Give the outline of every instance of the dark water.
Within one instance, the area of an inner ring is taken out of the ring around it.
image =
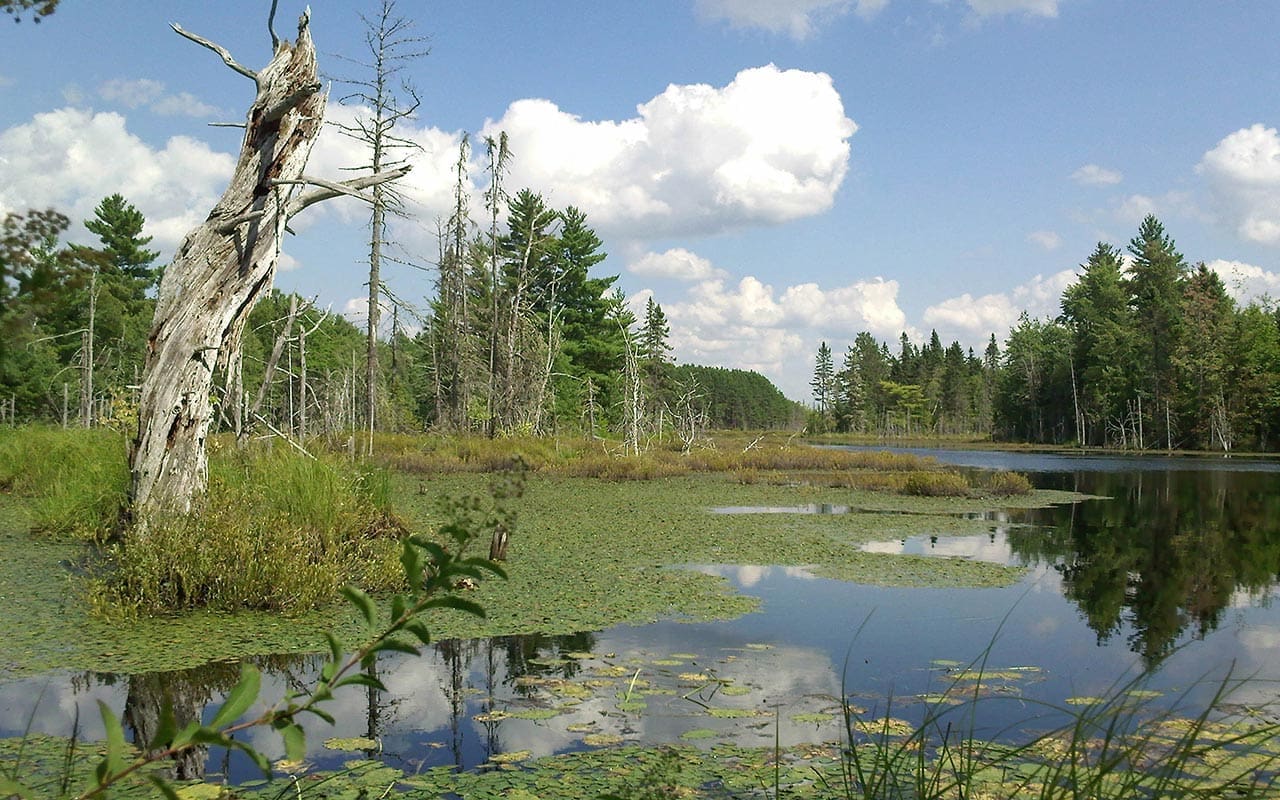
[[[1254,678],[1231,699],[1242,706],[1262,707],[1280,698],[1280,610],[1271,603],[1280,571],[1280,463],[1237,459],[1112,458],[954,451],[927,452],[957,466],[1021,470],[1042,488],[1068,489],[1109,498],[1040,510],[994,514],[991,534],[975,537],[938,536],[880,543],[870,549],[990,560],[1027,566],[1027,577],[1009,588],[962,590],[870,587],[816,578],[799,568],[705,567],[764,600],[760,612],[705,625],[669,622],[561,637],[526,636],[439,644],[420,659],[389,659],[378,664],[387,694],[351,690],[328,705],[337,726],[309,726],[310,760],[332,767],[351,757],[319,746],[326,737],[372,736],[380,741],[380,758],[409,770],[443,764],[475,767],[496,753],[527,750],[536,756],[588,747],[590,734],[656,744],[707,730],[746,744],[772,744],[775,731],[772,718],[708,716],[707,706],[750,712],[778,709],[778,732],[784,743],[838,738],[839,726],[800,716],[830,710],[842,695],[872,714],[918,719],[926,706],[912,698],[942,692],[960,666],[978,659],[1004,675],[988,683],[993,698],[981,706],[980,732],[1011,737],[1057,723],[1067,698],[1098,696],[1145,668],[1156,669],[1149,686],[1191,707],[1205,702],[1227,671]],[[166,698],[180,714],[204,713],[235,682],[236,665],[213,665],[198,670],[138,676],[57,675],[0,685],[0,735],[17,735],[31,719],[31,729],[67,735],[79,707],[82,736],[101,736],[94,701],[102,698],[143,735]],[[306,657],[267,662],[262,697],[273,699],[314,679],[317,662]],[[253,773],[215,751],[189,769],[247,779]],[[264,753],[280,756],[277,737],[263,730],[249,734]],[[580,687],[575,695],[548,693],[551,678]],[[561,712],[550,719],[520,719],[552,708]],[[843,510],[796,507],[794,513],[838,513]],[[743,693],[718,693],[717,678]]]

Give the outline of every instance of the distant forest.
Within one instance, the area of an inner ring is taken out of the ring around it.
[[[1202,264],[1189,265],[1155,216],[1147,216],[1125,251],[1100,242],[1084,263],[1079,279],[1064,291],[1056,319],[1032,319],[1024,313],[1001,348],[993,335],[981,355],[954,343],[944,348],[935,332],[927,343],[915,345],[904,333],[895,352],[866,333],[859,333],[837,366],[826,342],[819,347],[812,384],[814,407],[810,421],[812,429],[890,436],[969,434],[1016,442],[1090,445],[1129,449],[1275,450],[1280,432],[1280,312],[1268,298],[1241,307],[1229,296],[1220,277]]]
[[[693,437],[708,428],[777,428],[801,425],[805,411],[758,373],[673,363],[666,315],[651,298],[642,319],[636,319],[613,284],[618,276],[594,276],[606,254],[581,211],[551,209],[538,194],[525,190],[507,198],[503,226],[491,208],[490,230],[480,232],[462,208],[443,233],[434,297],[417,311],[390,295],[389,334],[379,337],[374,385],[368,381],[366,331],[298,296],[273,292],[253,309],[236,370],[219,357],[219,422],[222,429],[253,433],[341,437],[369,427],[367,399],[373,392],[377,430],[410,431],[427,429],[496,435],[571,432],[619,436],[632,443],[680,431]],[[142,231],[146,220],[124,197],[105,197],[84,225],[100,242],[95,248],[64,243],[71,221],[53,209],[5,216],[0,229],[0,421],[131,427],[162,268]]]

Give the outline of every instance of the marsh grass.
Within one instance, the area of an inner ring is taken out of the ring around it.
[[[978,735],[979,706],[1010,699],[982,694],[986,655],[926,706],[923,721],[912,727],[892,718],[892,697],[882,718],[869,719],[849,703],[844,704],[845,753],[837,781],[825,780],[826,789],[851,800],[959,800],[963,798],[1039,798],[1043,800],[1098,800],[1140,798],[1275,798],[1280,767],[1279,724],[1227,715],[1229,697],[1249,682],[1230,675],[1209,683],[1212,695],[1193,715],[1184,715],[1191,689],[1169,703],[1147,689],[1152,673],[1142,673],[1082,707],[1042,705],[1045,714],[1068,722],[1016,744],[1000,743],[1014,738],[1007,729],[987,739]]]
[[[973,478],[944,468],[933,458],[885,451],[852,451],[808,446],[778,434],[747,435],[728,433],[706,438],[699,446],[687,451],[673,444],[656,441],[638,456],[624,453],[616,442],[585,438],[551,438],[511,437],[492,439],[467,436],[379,436],[374,446],[380,463],[396,471],[424,475],[496,471],[508,465],[513,455],[520,454],[533,472],[547,475],[612,480],[650,480],[702,473],[731,474],[740,484],[807,485],[892,492],[916,496],[959,497],[978,495],[1012,496],[1029,494],[1033,489],[1026,479],[1011,473],[997,473],[1005,477]]]
[[[126,459],[126,440],[123,434],[108,429],[72,430],[34,426],[0,431],[0,489],[27,498],[34,529],[53,537],[100,542],[119,532],[122,527],[127,498],[129,478]]]
[[[253,609],[299,612],[334,601],[341,587],[352,582],[373,591],[399,589],[398,543],[406,528],[391,510],[392,486],[385,469],[347,463],[337,456],[312,460],[288,448],[257,444],[241,450],[222,438],[211,439],[208,490],[196,515],[157,520],[142,534],[122,535],[129,478],[124,435],[110,430],[66,430],[32,427],[0,432],[0,488],[27,498],[34,529],[40,534],[89,542],[100,547],[88,593],[91,607],[108,616],[175,612],[197,608],[223,611]]]
[[[406,531],[402,522],[390,512],[387,478],[378,471],[357,468],[335,459],[312,460],[284,448],[218,451],[211,460],[209,487],[200,514],[153,521],[144,535],[132,535],[105,549],[109,570],[92,584],[91,599],[99,612],[156,613],[198,608],[221,610],[256,609],[298,612],[332,602],[343,585],[355,584],[374,592],[400,588],[399,540]]]

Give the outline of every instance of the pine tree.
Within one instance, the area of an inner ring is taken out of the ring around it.
[[[1136,323],[1137,354],[1134,372],[1139,376],[1139,395],[1146,399],[1143,415],[1150,420],[1147,429],[1155,432],[1155,439],[1171,448],[1175,434],[1171,427],[1173,398],[1176,386],[1173,358],[1181,333],[1180,308],[1186,264],[1161,224],[1153,215],[1148,215],[1141,224],[1138,235],[1130,242],[1128,249],[1132,257],[1127,285]]]
[[[1061,300],[1062,320],[1072,332],[1072,365],[1078,417],[1076,425],[1078,438],[1082,444],[1104,444],[1107,440],[1107,430],[1127,441],[1128,435],[1124,430],[1128,402],[1133,399],[1133,315],[1124,284],[1122,255],[1120,251],[1100,241],[1084,265],[1080,279],[1065,290]]]
[[[831,349],[824,340],[820,345],[816,355],[814,376],[811,382],[816,411],[825,418],[830,410],[834,396],[834,370]]]
[[[102,255],[101,277],[103,289],[111,293],[131,311],[137,311],[145,299],[146,293],[158,284],[160,273],[153,265],[159,251],[145,249],[152,240],[151,236],[142,236],[145,220],[143,214],[118,193],[103,199],[94,210],[94,217],[84,223],[86,229],[98,236],[102,246],[96,250]],[[83,253],[88,248],[74,248]]]
[[[337,130],[368,147],[370,160],[366,166],[371,174],[406,166],[405,151],[421,150],[421,146],[411,139],[393,134],[400,121],[411,118],[420,104],[420,98],[411,83],[401,80],[398,92],[394,84],[406,67],[427,54],[424,37],[411,35],[412,21],[397,15],[394,0],[382,0],[375,18],[361,15],[369,61],[355,63],[367,72],[364,76],[343,81],[355,87],[354,91],[340,99],[341,103],[354,105],[362,110],[353,124],[337,123]],[[365,423],[368,434],[368,453],[372,452],[377,405],[378,363],[378,333],[383,289],[381,273],[387,247],[387,218],[389,214],[403,216],[403,201],[392,181],[373,184],[370,191],[371,209],[367,311],[366,322]]]
[[[861,432],[865,426],[865,389],[859,361],[859,351],[853,344],[847,347],[841,369],[835,377],[836,383],[835,412],[836,429],[840,432]]]

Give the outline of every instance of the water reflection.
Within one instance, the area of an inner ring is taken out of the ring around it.
[[[1010,549],[1009,563],[1053,565],[1061,574],[1064,595],[1076,604],[1100,645],[1121,636],[1148,668],[1159,665],[1184,639],[1202,639],[1221,624],[1225,611],[1244,602],[1253,605],[1268,602],[1280,572],[1280,463],[1266,459],[976,451],[897,447],[959,467],[1018,470],[1027,473],[1038,488],[1067,490],[1107,498],[1013,515],[1034,526],[999,528]]]
[[[1184,633],[1200,639],[1220,625],[1223,613],[1244,596],[1266,601],[1280,573],[1280,499],[1276,475],[1262,472],[1168,471],[1152,473],[1090,472],[1069,476],[1079,491],[1113,498],[1034,512],[1030,518],[1047,527],[1035,530],[1011,529],[1007,535],[1014,553],[1059,564],[1067,597],[1076,603],[1101,643],[1128,630],[1128,645],[1152,667],[1168,655]]]
[[[885,543],[880,550],[942,554],[1026,565],[1029,574],[1018,586],[1001,589],[914,589],[862,586],[817,578],[802,568],[699,566],[764,599],[761,611],[730,621],[693,624],[669,622],[566,636],[517,636],[438,643],[419,659],[385,658],[375,666],[389,691],[343,691],[327,706],[337,725],[306,719],[310,760],[317,767],[337,767],[352,756],[323,747],[329,737],[367,737],[377,741],[377,756],[409,772],[441,765],[472,769],[501,753],[527,750],[533,757],[614,741],[668,743],[699,731],[715,741],[770,745],[775,720],[751,714],[781,706],[777,727],[783,744],[839,738],[838,722],[818,722],[846,690],[873,714],[894,697],[893,715],[911,718],[911,699],[937,691],[946,679],[935,663],[988,657],[990,667],[1036,666],[1035,678],[1002,689],[1007,699],[984,724],[993,732],[1016,737],[1037,710],[1075,696],[1103,693],[1134,667],[1161,665],[1158,687],[1181,692],[1236,660],[1240,673],[1275,677],[1280,649],[1280,611],[1269,603],[1280,568],[1280,496],[1274,471],[1067,469],[1053,459],[1028,470],[1039,485],[1112,498],[1047,509],[992,515],[993,533],[976,537],[936,537]],[[0,736],[19,735],[30,717],[32,731],[102,739],[95,701],[101,699],[127,722],[136,741],[146,741],[166,703],[181,721],[209,715],[240,673],[237,664],[216,664],[197,670],[136,676],[54,675],[0,685]],[[321,663],[314,657],[264,661],[263,703],[313,685]],[[234,782],[255,777],[249,765],[213,751],[173,766],[175,776],[226,776]],[[245,734],[271,760],[284,755],[277,736],[267,729]],[[1275,684],[1251,683],[1242,702],[1258,705],[1275,701]],[[741,716],[711,717],[708,708],[725,709]]]

